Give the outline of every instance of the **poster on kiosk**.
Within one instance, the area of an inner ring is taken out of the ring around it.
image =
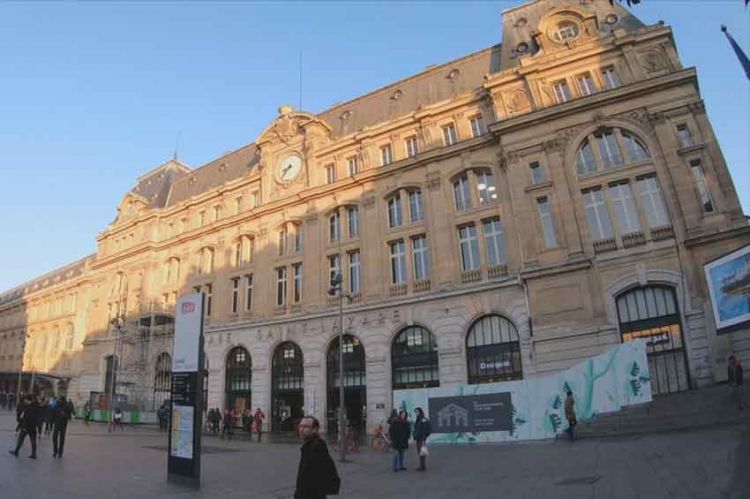
[[[203,322],[204,298],[201,292],[180,297],[176,305],[172,371],[171,378],[171,414],[169,432],[168,459],[168,482],[187,484],[195,488],[200,488],[201,437],[203,382]]]

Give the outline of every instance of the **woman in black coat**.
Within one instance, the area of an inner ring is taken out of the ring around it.
[[[389,428],[389,436],[391,440],[391,444],[394,451],[392,462],[394,472],[408,469],[405,466],[405,452],[408,447],[408,442],[410,434],[410,428],[407,419],[406,411],[401,411],[398,416],[398,419],[393,422]]]

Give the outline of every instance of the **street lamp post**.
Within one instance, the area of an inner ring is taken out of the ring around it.
[[[109,393],[110,407],[109,422],[108,426],[111,432],[114,421],[114,409],[116,390],[115,386],[116,382],[116,373],[118,365],[118,349],[120,337],[120,333],[123,326],[124,320],[122,317],[118,317],[113,320],[116,334],[114,344],[112,362],[112,367],[110,379],[110,395]]]

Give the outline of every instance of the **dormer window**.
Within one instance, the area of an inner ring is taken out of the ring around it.
[[[569,40],[572,40],[578,37],[580,33],[580,27],[574,22],[566,20],[559,22],[552,32],[552,38],[559,43],[563,43]]]

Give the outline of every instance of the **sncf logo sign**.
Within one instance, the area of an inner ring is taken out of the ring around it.
[[[181,304],[181,311],[184,315],[185,314],[191,313],[195,311],[196,306],[194,302],[185,302]]]

